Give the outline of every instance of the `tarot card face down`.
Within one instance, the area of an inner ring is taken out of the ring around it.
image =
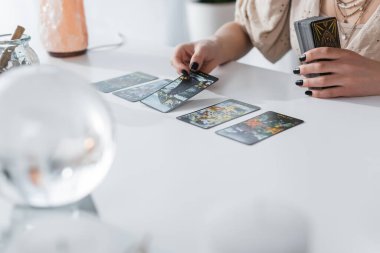
[[[95,87],[100,91],[104,93],[109,93],[118,90],[130,87],[136,85],[152,81],[158,79],[158,78],[145,73],[139,72],[135,72],[130,74],[129,74],[115,78],[95,83],[94,84]]]
[[[294,118],[281,114],[274,112],[270,111],[243,122],[221,130],[216,132],[216,133],[220,135],[234,140],[248,145],[251,145],[261,141],[281,132],[303,123],[303,121],[298,119]]]
[[[301,51],[302,54],[311,49],[321,47],[332,47],[339,48],[341,47],[337,21],[335,17],[313,17],[298,21],[297,20],[294,24],[297,36]]]
[[[207,88],[219,79],[204,73],[198,72],[190,72],[189,76],[181,76],[163,88],[144,99],[141,102],[153,108],[162,112],[168,112],[180,106],[185,102],[202,91]]]
[[[176,118],[183,121],[205,129],[208,129],[221,124],[242,116],[261,109],[259,107],[247,104],[236,100],[230,99],[209,107],[178,117]]]
[[[337,21],[335,17],[313,17],[294,22],[294,25],[298,40],[300,48],[302,54],[314,48],[323,47],[332,47],[339,48],[341,47],[340,42],[339,32],[338,25]],[[330,73],[314,73],[306,75],[307,78],[311,78],[316,77],[323,75],[327,75]],[[325,89],[323,88],[310,88],[313,89]]]
[[[159,80],[144,84],[134,87],[129,88],[114,92],[113,94],[119,97],[129,101],[134,102],[139,101],[147,97],[153,93],[159,90],[173,81],[169,80],[165,79],[166,80]]]

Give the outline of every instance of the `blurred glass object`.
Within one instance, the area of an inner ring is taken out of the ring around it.
[[[40,10],[41,36],[42,42],[49,54],[55,57],[68,57],[80,55],[86,52],[88,45],[88,34],[83,0],[40,0]]]
[[[22,35],[21,39],[11,40],[12,34],[6,34],[4,35],[0,35],[0,59],[4,53],[11,53],[10,59],[4,68],[0,68],[0,73],[15,67],[23,65],[29,65],[39,63],[38,57],[34,50],[29,46],[29,44],[31,37],[27,35]]]
[[[162,3],[167,7],[165,8],[166,14],[165,13],[166,21],[166,44],[173,47],[181,43],[184,43],[189,41],[188,29],[187,25],[186,14],[186,10],[185,6],[187,1],[179,0],[167,0]]]
[[[114,155],[114,136],[113,121],[108,108],[105,103],[97,93],[88,83],[72,73],[48,66],[34,66],[36,67],[20,68],[10,72],[1,77],[0,98],[0,165],[0,192],[16,204],[38,207],[53,207],[69,204],[79,200],[92,192],[101,182],[106,175],[112,163]]]
[[[18,217],[12,217],[16,220],[9,229],[3,238],[4,246],[1,252],[8,253],[81,253],[85,252],[98,253],[136,253],[140,242],[135,237],[120,229],[102,222],[97,217],[85,212],[74,212],[74,213],[50,209],[45,211],[37,210],[31,213],[34,210],[14,210]],[[25,211],[27,216],[23,219],[19,219]]]

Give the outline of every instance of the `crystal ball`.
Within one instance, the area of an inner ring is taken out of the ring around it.
[[[121,229],[102,222],[97,218],[81,213],[79,217],[74,217],[73,215],[61,213],[44,213],[43,215],[35,216],[28,222],[26,227],[16,225],[12,227],[10,235],[5,241],[5,247],[4,251],[0,251],[4,253],[79,253],[87,252],[98,253],[103,253],[107,252],[114,253],[140,252],[137,247],[140,245],[138,238]]]
[[[88,195],[99,185],[106,175],[112,163],[114,155],[114,130],[113,119],[107,105],[89,83],[75,74],[55,67],[41,66],[25,67],[13,70],[0,76],[0,192],[15,204],[36,207],[52,207],[66,205],[77,201]]]

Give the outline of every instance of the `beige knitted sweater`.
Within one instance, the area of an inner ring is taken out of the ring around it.
[[[259,49],[268,60],[274,62],[281,58],[289,49],[293,48],[299,56],[300,50],[294,28],[294,21],[300,20],[309,17],[321,15],[319,0],[237,0],[236,7],[235,20],[243,26],[248,34],[254,46]],[[369,20],[355,32],[346,48],[356,52],[366,57],[380,61],[380,7],[378,7]]]

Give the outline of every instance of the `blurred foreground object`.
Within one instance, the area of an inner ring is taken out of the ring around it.
[[[23,34],[25,30],[22,26],[18,26],[15,31],[12,35],[10,34],[0,35],[0,73],[1,73],[14,67],[22,65],[30,65],[35,63],[39,63],[38,57],[34,51],[29,45],[29,41],[31,40],[31,37]]]
[[[27,213],[28,217],[23,220],[18,220],[4,236],[4,248],[2,252],[9,253],[79,253],[87,252],[96,253],[136,253],[139,245],[137,240],[124,231],[116,227],[108,225],[102,222],[96,216],[82,212],[75,214],[69,212],[45,210],[45,211],[38,210],[33,214]]]
[[[261,200],[257,201],[251,201],[225,206],[218,206],[213,212],[209,213],[207,230],[205,235],[209,249],[207,252],[214,253],[307,253],[309,246],[310,227],[308,219],[302,212],[292,207],[275,200]]]
[[[235,0],[187,0],[186,3],[186,7],[187,21],[190,38],[191,41],[201,40],[213,35],[220,27],[226,23],[234,20]]]
[[[70,57],[84,54],[86,52],[88,45],[88,35],[83,0],[40,0],[40,11],[41,33],[42,42],[49,54],[55,57]]]
[[[53,207],[69,204],[79,200],[91,193],[106,175],[112,163],[114,155],[114,135],[113,122],[108,108],[102,99],[88,83],[72,73],[48,66],[36,66],[14,70],[1,76],[0,97],[0,164],[0,192],[16,204],[37,207]]]

